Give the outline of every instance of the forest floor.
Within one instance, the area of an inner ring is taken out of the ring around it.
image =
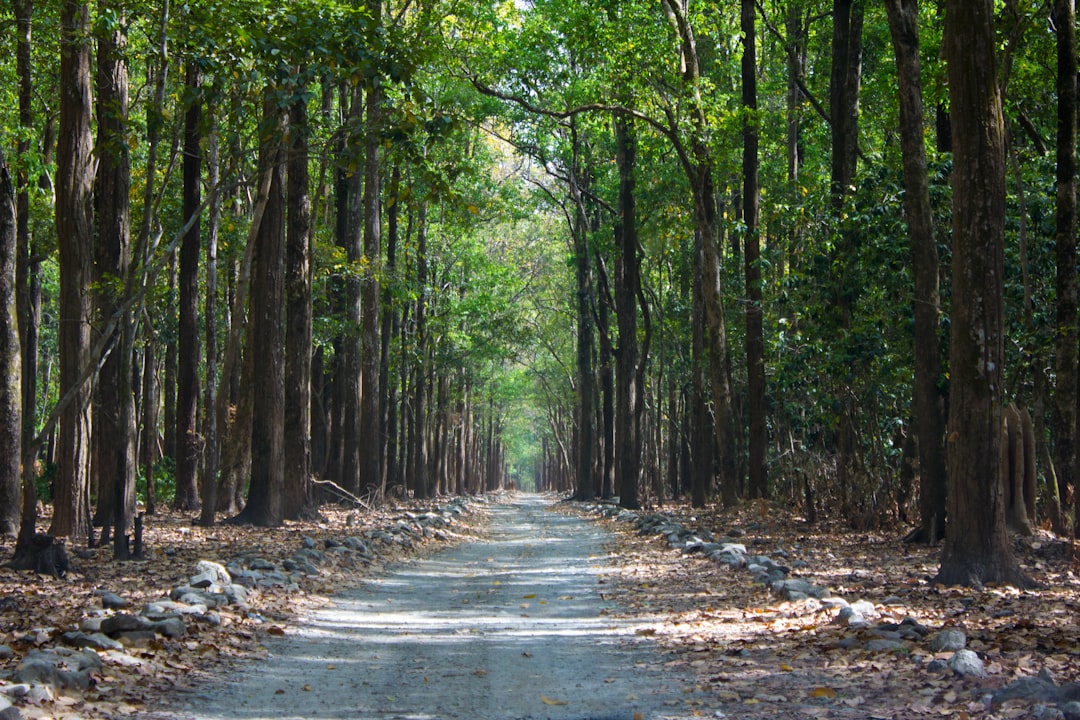
[[[632,624],[640,638],[657,643],[653,669],[682,679],[677,708],[680,717],[755,718],[974,718],[1057,717],[1054,703],[1026,696],[990,704],[990,697],[1019,678],[1043,675],[1061,686],[1080,680],[1080,580],[1072,546],[1042,533],[1015,542],[1024,569],[1043,585],[1035,591],[993,586],[977,590],[933,585],[939,549],[902,543],[902,532],[854,532],[843,527],[809,526],[781,507],[749,503],[733,510],[700,512],[676,504],[661,510],[689,527],[709,529],[719,535],[738,527],[750,552],[768,554],[780,550],[801,565],[794,573],[850,601],[865,600],[875,605],[870,627],[858,631],[838,621],[837,610],[813,601],[783,601],[745,573],[672,548],[661,535],[640,535],[630,523],[596,519],[612,531],[605,548],[594,550],[609,568],[598,582],[603,613],[615,622]],[[426,540],[413,549],[381,549],[382,561],[361,567],[349,562],[326,564],[296,592],[270,591],[253,594],[249,611],[221,609],[219,626],[193,624],[186,635],[125,650],[137,663],[107,663],[94,674],[91,688],[15,700],[22,718],[148,718],[162,708],[162,698],[212,681],[240,661],[266,659],[268,645],[301,627],[347,589],[383,573],[386,567],[455,543],[484,538],[488,516],[482,501],[454,525],[446,541]],[[306,535],[320,542],[395,523],[403,508],[375,513],[329,510],[320,523],[292,523],[275,530],[223,526],[207,529],[192,526],[190,517],[170,513],[152,519],[146,530],[147,560],[116,564],[106,548],[73,560],[73,571],[61,579],[0,569],[0,642],[14,651],[0,661],[0,679],[11,675],[27,652],[59,644],[62,633],[77,627],[101,589],[118,593],[135,607],[161,596],[193,574],[199,559],[225,561],[244,554],[287,557]],[[975,678],[928,670],[932,661],[952,654],[932,652],[923,641],[873,650],[866,641],[876,629],[908,618],[931,630],[959,628],[986,665],[987,677]],[[571,503],[558,504],[563,512],[584,513]],[[10,557],[11,542],[0,543],[0,557]],[[563,717],[554,705],[548,715]]]
[[[610,592],[630,616],[654,616],[649,632],[677,656],[668,665],[691,670],[695,679],[686,689],[686,702],[705,717],[770,718],[1074,718],[1079,707],[1055,695],[1054,685],[1075,701],[1080,679],[1080,575],[1075,548],[1044,531],[1015,541],[1016,554],[1024,570],[1042,586],[1024,592],[1012,587],[960,588],[933,584],[941,549],[903,543],[903,532],[857,532],[841,526],[810,526],[790,512],[773,504],[746,504],[734,510],[694,510],[682,505],[659,509],[687,527],[706,529],[719,536],[739,527],[750,553],[770,554],[782,549],[785,563],[802,560],[794,574],[851,602],[864,600],[874,604],[868,628],[854,629],[843,623],[837,607],[825,607],[814,599],[786,602],[741,571],[671,548],[663,536],[628,533],[625,522],[605,520],[618,528],[617,579]],[[935,671],[931,662],[947,660],[953,652],[931,652],[927,642],[875,643],[907,618],[933,634],[947,628],[960,629],[985,665],[985,678],[963,677],[947,668]],[[1040,675],[1051,683],[1016,683],[1020,678],[1034,679]]]

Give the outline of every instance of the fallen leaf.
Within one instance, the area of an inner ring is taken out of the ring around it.
[[[810,696],[816,698],[821,698],[832,699],[837,696],[837,692],[833,689],[829,687],[822,687],[824,686],[815,688],[810,692]]]
[[[563,706],[568,705],[568,702],[564,700],[553,699],[543,695],[541,697],[542,702],[546,705],[553,706]]]

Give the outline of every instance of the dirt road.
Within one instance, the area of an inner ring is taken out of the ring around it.
[[[602,599],[605,533],[595,524],[546,510],[547,498],[525,495],[492,507],[490,540],[470,542],[391,569],[386,575],[340,595],[333,607],[317,612],[298,630],[268,643],[270,659],[246,666],[240,675],[178,697],[174,717],[194,720],[276,718],[351,718],[359,720],[492,720],[531,719],[652,720],[684,718],[680,678],[660,670],[660,652],[630,624],[609,616],[610,604]]]

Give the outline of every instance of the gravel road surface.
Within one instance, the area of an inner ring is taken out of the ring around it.
[[[546,510],[549,498],[520,494],[491,508],[491,538],[442,550],[427,558],[393,566],[383,575],[337,596],[334,606],[317,612],[283,638],[268,638],[269,659],[245,664],[237,675],[177,696],[171,717],[194,720],[285,718],[350,718],[361,720],[509,720],[549,718],[560,720],[655,720],[687,717],[679,677],[662,668],[663,654],[630,622],[613,618],[613,606],[602,598],[606,533],[598,524]]]

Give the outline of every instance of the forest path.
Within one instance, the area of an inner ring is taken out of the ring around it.
[[[683,717],[679,678],[659,669],[664,658],[650,640],[636,634],[633,623],[608,615],[613,606],[602,597],[607,532],[596,523],[548,510],[549,497],[521,494],[491,508],[490,537],[392,567],[386,574],[336,596],[332,607],[318,611],[284,638],[268,638],[269,659],[245,665],[235,677],[181,695],[175,717],[195,720],[277,718],[354,718],[358,720],[551,719],[633,720]]]

